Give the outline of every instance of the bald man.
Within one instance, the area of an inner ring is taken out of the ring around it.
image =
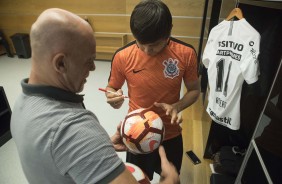
[[[24,173],[27,179],[30,184],[43,184],[98,183],[129,184],[137,182],[127,169],[121,159],[117,156],[116,151],[121,151],[126,149],[122,143],[118,129],[114,136],[110,138],[102,127],[93,113],[85,109],[83,105],[83,96],[76,94],[82,91],[90,72],[95,70],[94,60],[96,55],[96,44],[92,29],[88,23],[76,15],[61,9],[49,9],[42,12],[31,28],[30,34],[32,53],[32,66],[29,78],[21,81],[23,92],[18,98],[14,106],[11,121],[11,130],[13,138],[16,144]],[[159,150],[163,166],[163,173],[161,183],[178,183],[179,179],[178,175],[174,167],[168,162],[162,146]]]

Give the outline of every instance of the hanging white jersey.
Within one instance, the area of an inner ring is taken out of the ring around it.
[[[240,127],[240,100],[242,87],[244,80],[249,84],[256,82],[258,80],[259,70],[258,56],[259,52],[260,35],[244,18],[237,21],[223,21],[212,29],[209,35],[208,40],[203,55],[203,63],[207,69],[209,85],[210,90],[207,111],[211,118],[216,122],[233,130],[238,130]]]

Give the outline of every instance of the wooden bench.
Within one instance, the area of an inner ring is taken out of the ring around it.
[[[118,49],[123,46],[127,43],[127,36],[124,34],[105,33],[95,33],[96,41],[96,53],[97,51],[96,59],[99,60],[111,60],[113,56],[113,55],[116,51]]]

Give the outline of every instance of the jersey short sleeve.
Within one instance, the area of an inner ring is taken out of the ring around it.
[[[246,35],[245,42],[245,50],[243,54],[242,55],[242,61],[245,61],[241,63],[240,68],[243,76],[245,80],[248,84],[251,84],[257,81],[260,73],[259,68],[258,58],[260,47],[260,36],[259,34],[255,34],[249,33],[251,34]],[[251,31],[255,33],[257,33],[255,31],[250,28]]]
[[[125,57],[123,52],[119,52],[119,49],[115,54],[112,61],[111,70],[108,83],[109,86],[115,89],[120,89],[123,85],[125,81],[124,70],[125,70],[125,66],[124,57]]]
[[[214,42],[212,34],[210,34],[210,35],[207,42],[203,53],[202,60],[203,65],[207,68],[209,67],[210,60],[212,57],[211,58],[212,53],[212,49],[213,45],[215,47],[217,46],[212,42]]]
[[[196,51],[193,49],[189,49],[189,52],[188,50],[187,54],[189,57],[186,62],[187,62],[187,66],[184,74],[183,80],[188,83],[191,81],[195,81],[198,80],[198,63]]]
[[[240,129],[240,101],[243,82],[245,81],[249,84],[256,82],[258,80],[259,72],[259,65],[258,61],[260,38],[259,33],[244,19],[237,21],[223,21],[212,29],[209,36],[203,55],[202,62],[207,69],[208,73],[209,89],[210,87],[209,101],[207,111],[211,118],[216,122],[231,129],[236,130]]]

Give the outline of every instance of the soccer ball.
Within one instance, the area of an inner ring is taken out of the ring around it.
[[[131,173],[134,177],[139,183],[140,184],[149,184],[151,183],[149,179],[143,171],[137,166],[133,164],[126,162],[125,165],[126,167]]]
[[[122,139],[125,145],[126,145],[130,152],[137,154],[144,154],[152,152],[159,147],[163,139],[164,135],[164,128],[163,123],[159,115],[154,112],[147,109],[142,108],[133,111],[128,114],[125,118],[121,125],[121,133]]]

